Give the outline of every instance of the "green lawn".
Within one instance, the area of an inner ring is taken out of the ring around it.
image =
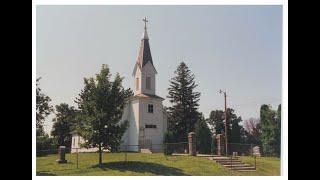
[[[241,175],[261,175],[268,176],[266,175],[273,176],[279,176],[280,174],[280,158],[270,157],[257,157],[256,160],[257,167],[257,171],[253,173],[241,173]],[[250,157],[240,157],[241,160],[246,163],[254,165],[254,158]]]
[[[79,163],[77,169],[76,162],[76,154],[67,154],[66,157],[69,163],[63,164],[56,163],[57,155],[50,155],[42,157],[37,157],[36,165],[37,169],[36,168],[37,175],[90,175],[94,176],[103,175],[107,176],[148,175],[183,175],[214,176],[237,175],[280,175],[280,158],[257,158],[257,171],[253,172],[237,172],[228,170],[218,164],[203,157],[181,156],[167,156],[167,158],[161,153],[151,154],[131,153],[127,153],[127,163],[125,160],[125,153],[107,153],[103,154],[103,161],[104,163],[102,167],[97,166],[98,158],[98,153],[79,153]],[[253,158],[249,157],[241,157],[242,160],[254,164]]]

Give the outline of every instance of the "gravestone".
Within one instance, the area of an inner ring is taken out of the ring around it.
[[[225,140],[224,135],[220,134],[218,134],[216,135],[217,149],[217,155],[222,156],[220,155],[225,155]]]
[[[238,156],[238,152],[233,152],[233,157],[237,157]]]
[[[58,153],[59,159],[55,161],[57,161],[59,163],[67,163],[67,160],[65,159],[66,147],[64,146],[59,146]]]
[[[260,157],[261,156],[260,151],[260,147],[258,146],[254,146],[256,147],[253,147],[252,151],[253,149],[253,155],[256,156]]]
[[[194,135],[197,135],[193,132],[191,132],[188,134],[189,150],[189,155],[196,156],[196,136]]]

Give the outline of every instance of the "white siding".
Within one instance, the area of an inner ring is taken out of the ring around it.
[[[127,120],[129,121],[129,126],[127,130],[124,134],[122,138],[121,149],[124,150],[134,151],[138,151],[138,147],[132,146],[124,147],[127,145],[138,145],[138,141],[139,131],[138,126],[139,128],[139,99],[135,99],[137,100],[130,100],[126,105],[124,113],[122,117],[122,121]]]
[[[156,72],[153,66],[149,61],[148,63],[143,66],[141,74],[141,82],[140,80],[141,86],[141,91],[142,93],[151,94],[155,94],[155,79],[156,81],[155,76]],[[150,82],[151,89],[147,89],[146,87],[146,83],[147,77],[150,77],[151,79],[151,84]]]
[[[141,88],[142,84],[141,79],[142,79],[141,74],[142,74],[139,67],[136,67],[136,71],[134,73],[134,94],[137,95],[135,94],[140,94],[142,89],[142,86]],[[139,84],[138,82],[139,85],[139,87],[137,90],[136,86],[137,82],[136,84],[136,78],[140,79],[139,80]]]
[[[98,151],[98,148],[94,147],[96,148],[85,148],[81,147],[81,144],[85,143],[85,140],[80,136],[76,134],[75,133],[72,137],[71,152],[71,153],[82,152],[94,152]]]
[[[162,103],[160,99],[141,99],[140,104],[140,127],[145,128],[145,137],[147,139],[151,139],[152,143],[158,146],[163,143],[163,136],[165,128],[164,125],[164,117]],[[148,110],[148,104],[153,104],[153,113],[149,113]],[[156,125],[156,128],[146,128],[145,127],[146,124],[155,125]]]
[[[139,145],[139,139],[151,140],[152,146],[158,149],[162,148],[163,138],[164,133],[166,130],[166,117],[164,113],[161,99],[153,98],[140,98],[133,100],[127,104],[126,111],[123,116],[122,120],[129,119],[129,128],[125,133],[122,139],[122,150],[125,150],[125,145],[131,145],[127,146],[127,150],[132,151],[139,151],[138,146],[131,146],[134,145]],[[153,113],[148,113],[148,104],[153,104]],[[156,125],[156,128],[145,128],[146,124],[151,125]]]

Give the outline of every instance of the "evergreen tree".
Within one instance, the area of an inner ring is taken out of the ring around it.
[[[242,118],[240,117],[236,117],[238,118],[234,118],[231,122],[231,135],[230,142],[233,143],[240,143],[241,141],[242,135],[242,131],[243,127],[239,124],[242,120]]]
[[[198,112],[200,93],[194,91],[197,86],[194,80],[194,76],[184,62],[182,61],[175,72],[175,76],[170,81],[170,87],[168,88],[169,94],[167,97],[172,105],[173,106],[168,108],[169,119],[169,130],[173,132],[179,137],[176,138],[180,141],[187,141],[187,133],[194,131],[194,126],[199,118],[199,112]]]
[[[232,108],[227,108],[227,126],[228,143],[236,143],[232,141],[240,139],[240,135],[239,130],[240,129],[239,124],[239,120],[237,116]],[[232,137],[232,133],[233,129],[236,129],[234,130],[236,134]],[[230,150],[229,152],[231,152]],[[241,121],[241,118],[240,119]],[[234,128],[233,127],[234,125]]]
[[[174,132],[168,131],[167,130],[164,134],[164,154],[167,155],[172,155],[173,152],[175,148],[173,144],[171,143],[176,143],[175,137],[173,133]]]
[[[216,147],[217,149],[216,145],[217,141],[216,143],[216,138],[214,137],[212,137],[211,146],[211,152],[210,150],[211,154],[216,154],[217,152],[217,150]]]
[[[212,136],[212,134],[204,117],[202,116],[201,116],[202,118],[196,122],[195,126],[196,140],[197,147],[196,148],[199,153],[204,154],[209,154],[211,150]]]
[[[102,148],[110,147],[112,151],[116,151],[120,144],[121,138],[128,126],[128,121],[120,122],[125,104],[128,97],[132,95],[132,91],[129,89],[124,89],[122,85],[123,78],[121,78],[119,74],[116,74],[114,81],[110,81],[111,74],[107,65],[102,65],[102,69],[98,75],[97,73],[95,78],[84,78],[84,87],[76,101],[79,107],[80,113],[79,117],[81,121],[80,134],[87,141],[87,145],[99,148],[99,165],[102,165]]]

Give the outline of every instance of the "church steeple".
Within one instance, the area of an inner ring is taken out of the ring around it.
[[[139,53],[138,56],[133,72],[133,76],[135,77],[135,89],[134,93],[135,95],[140,94],[148,94],[155,95],[155,88],[156,76],[157,72],[153,64],[150,48],[149,42],[149,38],[147,32],[147,24],[148,20],[145,18],[143,19],[144,23],[144,32],[141,40]]]
[[[144,18],[143,20],[145,24],[144,28],[144,32],[141,41],[140,48],[138,57],[137,62],[140,67],[141,68],[150,61],[150,62],[153,66],[153,63],[150,49],[148,33],[147,32],[147,22],[148,22],[147,18]]]

